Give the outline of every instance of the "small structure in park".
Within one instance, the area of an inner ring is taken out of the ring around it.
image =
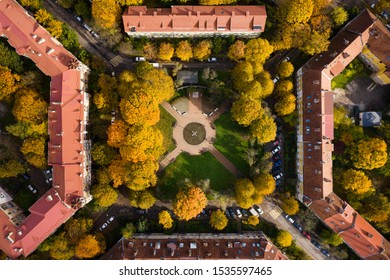
[[[359,125],[363,127],[368,127],[381,126],[382,114],[381,112],[363,112],[359,113]]]
[[[197,85],[198,83],[198,73],[197,71],[181,70],[177,72],[177,80],[179,80],[183,81],[183,85]]]

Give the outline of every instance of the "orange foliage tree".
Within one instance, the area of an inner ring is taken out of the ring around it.
[[[179,191],[173,204],[173,208],[174,212],[178,217],[179,219],[187,221],[191,219],[196,217],[205,207],[207,203],[207,199],[205,194],[200,188],[195,186],[192,186],[185,189]]]

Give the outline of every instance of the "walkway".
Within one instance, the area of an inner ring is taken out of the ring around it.
[[[208,117],[202,114],[202,97],[200,92],[196,93],[192,92],[188,97],[189,101],[189,108],[187,114],[182,114],[175,110],[168,102],[164,102],[161,104],[176,120],[176,124],[173,130],[173,137],[176,142],[176,148],[165,157],[160,163],[160,170],[162,170],[168,165],[175,160],[176,157],[183,151],[188,153],[191,155],[199,155],[207,151],[208,151],[236,177],[240,177],[242,174],[229,160],[212,145],[216,137],[216,132],[212,123],[214,121],[222,114],[229,109],[229,103],[227,102],[222,105],[212,116]],[[206,131],[206,137],[204,141],[197,145],[191,145],[186,142],[183,135],[184,128],[190,123],[195,122],[203,125]]]

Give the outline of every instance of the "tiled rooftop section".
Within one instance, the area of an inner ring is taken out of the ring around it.
[[[266,19],[266,11],[264,6],[173,6],[170,8],[148,8],[145,6],[129,6],[123,17],[124,29],[128,34],[140,32],[213,32],[217,31],[224,32],[244,32],[259,33],[264,31]]]
[[[122,239],[104,255],[102,259],[121,260],[148,259],[232,259],[284,260],[288,258],[266,238],[264,234],[257,232],[238,235],[236,234],[199,234],[151,235],[136,235],[129,239]]]

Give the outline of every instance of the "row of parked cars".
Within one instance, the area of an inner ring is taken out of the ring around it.
[[[276,183],[276,187],[279,191],[280,190],[281,184],[281,180],[283,176],[282,162],[281,153],[281,146],[282,142],[281,135],[281,124],[277,123],[278,129],[277,133],[277,137],[273,142],[273,147],[271,151],[272,155],[273,164],[272,173],[274,179]]]
[[[89,32],[91,33],[91,35],[98,39],[99,37],[98,33],[97,33],[94,31],[93,30],[87,23],[84,23],[82,19],[79,15],[75,14],[74,16],[77,21],[81,23],[84,28]],[[74,14],[74,10],[70,8],[65,9],[71,14]]]
[[[102,225],[99,229],[99,231],[103,231],[107,226],[108,228],[108,225],[114,221],[116,217],[114,214],[113,216],[109,217]]]
[[[252,207],[247,210],[239,207],[230,207],[226,209],[225,214],[228,218],[241,219],[249,217],[249,215],[252,215],[258,217],[258,216],[263,214],[264,213],[262,209],[257,205],[253,205]]]
[[[283,216],[296,228],[301,232],[303,236],[304,236],[309,240],[310,240],[313,245],[320,250],[321,253],[328,257],[330,257],[330,253],[324,248],[323,249],[319,242],[311,237],[310,233],[305,230],[290,216],[286,214]]]

